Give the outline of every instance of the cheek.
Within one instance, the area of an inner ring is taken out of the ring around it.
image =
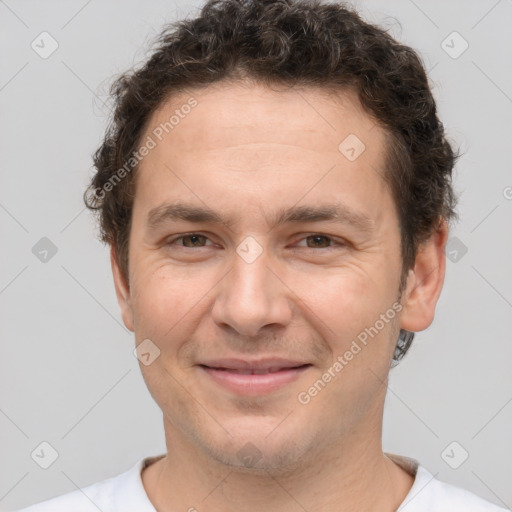
[[[201,300],[206,300],[205,282],[194,278],[180,279],[175,275],[171,276],[157,271],[156,272],[141,274],[134,284],[133,292],[133,305],[135,329],[141,336],[167,340],[174,337],[174,332],[178,329],[182,337],[188,327],[196,318],[201,306]]]
[[[347,337],[356,336],[361,330],[374,324],[379,319],[379,315],[391,308],[397,297],[398,287],[398,280],[390,278],[395,274],[382,272],[378,267],[370,268],[354,264],[343,268],[317,274],[318,278],[308,275],[294,281],[292,288],[305,306],[301,312],[310,319],[311,324],[318,327],[327,339],[339,338],[341,344],[347,341]]]
[[[139,343],[147,338],[157,345],[162,355],[156,360],[157,366],[173,367],[180,380],[187,379],[187,373],[180,372],[188,369],[196,354],[196,343],[199,333],[210,332],[212,324],[209,313],[212,307],[212,293],[215,293],[216,285],[224,272],[219,273],[209,269],[201,272],[183,268],[179,269],[171,269],[162,265],[155,270],[141,274],[135,284],[135,290],[133,303],[135,336]],[[203,334],[202,345],[208,342],[208,335]]]

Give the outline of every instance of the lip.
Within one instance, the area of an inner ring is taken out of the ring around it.
[[[211,368],[244,371],[263,371],[268,370],[275,371],[279,369],[286,369],[298,367],[309,363],[303,361],[286,359],[282,358],[265,358],[251,361],[234,358],[225,358],[221,359],[209,360],[201,362],[201,366],[206,366]]]
[[[256,361],[247,361],[236,359],[221,359],[198,365],[215,383],[237,394],[254,395],[268,394],[298,379],[312,364],[281,359],[267,359]],[[246,373],[255,371],[268,373]]]

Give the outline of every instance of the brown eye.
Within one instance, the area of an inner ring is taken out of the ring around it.
[[[319,254],[327,253],[329,251],[346,249],[348,245],[344,239],[335,238],[331,236],[317,233],[312,234],[301,238],[295,245],[295,247],[301,249],[316,249]]]
[[[330,237],[323,235],[313,235],[306,237],[306,240],[311,241],[313,242],[310,245],[308,242],[308,247],[313,248],[326,248],[330,246],[331,246],[332,239]]]
[[[200,243],[203,241],[206,241],[206,237],[202,235],[194,234],[190,234],[192,235],[187,235],[182,237],[183,243],[184,241],[184,246],[189,247],[193,247],[204,246]],[[187,240],[190,240],[190,244],[186,243]]]
[[[169,245],[177,245],[180,247],[194,248],[205,247],[208,239],[206,236],[199,234],[193,233],[191,234],[183,235],[174,239],[169,241]]]

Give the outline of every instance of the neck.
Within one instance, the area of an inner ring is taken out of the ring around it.
[[[364,511],[394,512],[403,501],[413,483],[414,478],[383,454],[381,446],[381,432],[358,430],[320,452],[312,453],[302,460],[297,468],[262,470],[229,467],[214,460],[199,449],[193,441],[184,437],[170,425],[166,424],[167,455],[150,466],[142,474],[143,483],[149,498],[158,512],[170,512],[174,510],[185,510],[207,512],[219,511],[232,512],[242,509],[247,512],[274,511],[289,512],[301,509],[310,512],[341,512]]]

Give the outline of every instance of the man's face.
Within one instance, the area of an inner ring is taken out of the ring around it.
[[[197,107],[181,109],[190,96],[173,97],[154,114],[142,140],[149,135],[158,143],[140,163],[129,244],[129,290],[125,290],[117,272],[116,283],[126,325],[135,332],[137,344],[148,338],[160,351],[159,358],[140,368],[151,393],[163,412],[167,432],[215,459],[231,465],[244,466],[241,456],[253,450],[264,468],[291,466],[302,457],[314,455],[344,438],[367,438],[381,419],[387,373],[399,331],[399,287],[401,271],[400,232],[396,209],[388,185],[383,181],[385,134],[364,112],[351,92],[340,93],[336,99],[317,89],[274,91],[262,86],[220,84],[193,93]],[[178,202],[187,206],[213,209],[227,224],[157,217],[163,208]],[[319,208],[335,205],[342,213],[336,220],[299,219],[276,223],[279,214],[297,207]],[[240,375],[240,368],[251,368],[261,361],[265,368],[306,365],[301,369],[280,370],[270,375]],[[157,128],[177,111],[186,112],[167,135]],[[286,360],[270,363],[267,359]]]

